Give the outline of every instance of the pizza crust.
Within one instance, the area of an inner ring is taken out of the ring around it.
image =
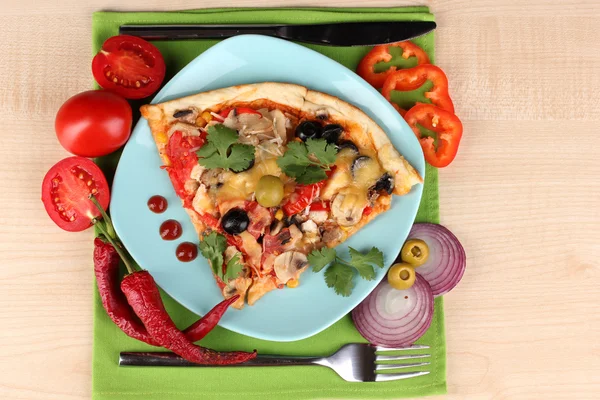
[[[387,171],[393,173],[395,180],[394,194],[401,195],[407,194],[415,184],[422,183],[423,179],[418,173],[393,146],[384,130],[362,111],[356,107],[336,97],[320,92],[309,90],[304,86],[286,83],[267,82],[234,86],[201,93],[154,105],[146,105],[141,107],[141,113],[148,121],[156,141],[156,133],[165,134],[170,124],[176,120],[173,116],[174,112],[192,107],[202,110],[208,109],[216,111],[234,104],[247,103],[263,99],[267,99],[271,102],[292,108],[314,116],[324,112],[334,119],[348,123],[356,128],[351,130],[352,137],[361,141],[368,141],[375,150],[380,163]],[[164,143],[161,150],[160,144],[158,149],[163,157],[164,149]],[[357,137],[359,131],[363,134],[362,138]]]

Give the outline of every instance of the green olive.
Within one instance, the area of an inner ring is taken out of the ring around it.
[[[388,281],[392,287],[396,289],[401,290],[409,289],[414,284],[416,277],[414,267],[409,264],[405,263],[397,263],[390,268],[388,272]]]
[[[429,254],[429,249],[427,244],[423,240],[415,239],[411,239],[406,242],[402,248],[401,253],[401,257],[402,261],[411,264],[414,268],[422,265],[427,261]]]
[[[255,192],[257,202],[264,207],[274,207],[280,204],[283,198],[284,192],[284,184],[278,177],[271,175],[265,175],[260,178],[257,184]]]

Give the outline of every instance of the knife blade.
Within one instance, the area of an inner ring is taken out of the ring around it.
[[[304,25],[265,24],[249,25],[200,25],[196,24],[174,25],[120,25],[120,34],[136,36],[148,40],[179,40],[202,39],[221,39],[244,34],[255,34],[271,36],[289,40],[315,44],[335,46],[359,46],[384,44],[411,39],[426,34],[436,28],[436,23],[432,21],[404,21],[400,22],[358,22]]]

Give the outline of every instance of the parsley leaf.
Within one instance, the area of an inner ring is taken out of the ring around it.
[[[249,167],[255,155],[255,151],[254,146],[242,144],[235,144],[231,146],[231,152],[228,158],[229,162],[229,169],[238,172],[242,171]]]
[[[327,143],[326,139],[309,139],[306,143],[296,142],[290,142],[287,147],[285,154],[277,159],[277,164],[285,174],[295,179],[298,183],[305,184],[312,184],[324,180],[327,176],[325,171],[329,170],[329,166],[335,162],[337,151],[335,146]]]
[[[349,268],[345,265],[337,262],[334,262],[325,272],[325,281],[328,287],[333,287],[335,292],[340,295],[347,297],[351,294],[354,286],[353,277],[355,273],[353,269]]]
[[[226,238],[216,232],[211,232],[210,234],[205,236],[203,240],[199,244],[199,248],[202,255],[210,261],[214,273],[218,276],[222,276],[223,254],[227,246]]]
[[[336,251],[332,248],[324,247],[319,250],[314,250],[307,256],[308,260],[311,265],[314,272],[318,272],[324,268],[327,265],[334,261],[336,257]]]
[[[288,143],[286,152],[284,156],[279,158],[277,162],[281,168],[288,165],[308,166],[312,163],[308,158],[308,153],[306,145],[304,143],[293,141]]]
[[[210,234],[205,236],[199,244],[201,254],[210,261],[211,266],[215,275],[219,277],[222,281],[226,283],[233,279],[237,278],[243,269],[243,265],[240,262],[240,252],[236,253],[226,264],[226,272],[223,274],[223,262],[224,264],[223,254],[227,247],[227,239],[222,235],[216,232],[211,232]]]
[[[332,144],[327,143],[326,139],[308,139],[306,142],[306,147],[308,154],[312,156],[324,167],[334,163],[336,159],[337,151],[336,147]]]
[[[195,153],[199,156],[198,162],[205,167],[211,169],[217,168],[230,169],[236,172],[239,172],[249,167],[254,159],[254,155],[255,151],[253,146],[244,144],[237,143],[238,139],[238,135],[236,131],[221,124],[212,125],[207,128],[207,143]]]
[[[365,254],[363,254],[353,248],[349,247],[350,261],[344,260],[337,256],[335,249],[325,247],[319,250],[314,250],[307,256],[308,260],[311,265],[314,272],[318,272],[327,267],[324,275],[326,283],[328,287],[333,287],[336,293],[345,296],[349,296],[354,286],[353,279],[356,274],[355,269],[361,277],[367,280],[372,280],[376,278],[376,273],[372,264],[376,265],[382,269],[384,265],[383,254],[377,247],[373,247]]]
[[[371,264],[374,264],[381,268],[383,267],[383,253],[378,249],[374,247],[366,254],[364,255],[353,248],[349,247],[349,251],[351,258],[350,264],[357,270],[360,276],[367,280],[373,280],[375,277],[375,270]]]
[[[307,167],[300,180],[297,177],[296,179],[299,183],[306,184],[311,184],[319,182],[324,180],[328,177],[325,171],[319,167],[314,165],[312,165]]]
[[[243,267],[240,261],[240,253],[238,252],[227,262],[226,269],[226,273],[221,275],[221,279],[226,283],[233,279],[236,279],[242,271]]]

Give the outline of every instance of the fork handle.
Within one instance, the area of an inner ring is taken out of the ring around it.
[[[169,352],[121,352],[119,359],[119,366],[160,366],[183,367],[233,367],[256,366],[288,366],[311,365],[323,365],[324,358],[320,357],[278,356],[280,355],[259,355],[255,358],[240,364],[226,365],[203,365],[192,363],[173,353]]]

